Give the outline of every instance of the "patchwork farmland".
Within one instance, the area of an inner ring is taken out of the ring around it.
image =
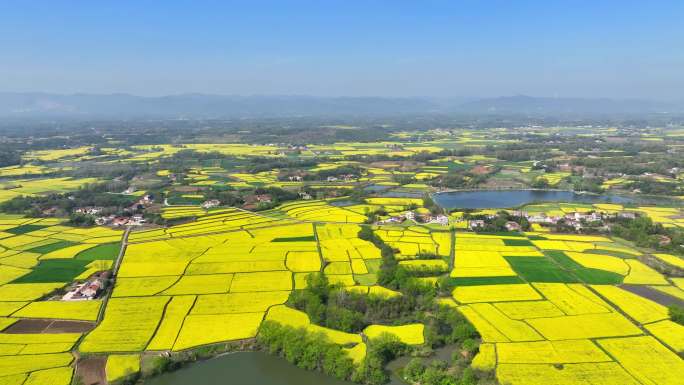
[[[683,298],[684,291],[677,279],[672,281],[640,260],[641,251],[606,237],[536,232],[497,234],[436,230],[421,225],[390,226],[358,224],[352,208],[337,208],[322,202],[305,205],[286,205],[278,209],[287,215],[272,216],[231,209],[210,213],[192,222],[167,228],[133,232],[128,236],[111,295],[104,301],[50,301],[44,296],[94,272],[108,269],[116,259],[123,233],[102,228],[85,229],[71,228],[48,219],[2,217],[0,302],[3,310],[3,338],[2,380],[9,384],[49,380],[54,384],[69,384],[75,366],[71,350],[84,354],[109,355],[106,366],[107,380],[114,382],[139,369],[145,354],[157,352],[182,352],[213,345],[255,338],[263,321],[304,329],[344,348],[352,362],[361,366],[371,340],[389,334],[408,346],[427,344],[423,322],[369,326],[354,334],[315,324],[305,312],[287,305],[291,292],[307,287],[307,275],[320,273],[350,293],[388,299],[406,294],[377,284],[384,257],[374,241],[358,238],[364,227],[394,251],[398,266],[415,273],[418,281],[427,286],[451,285],[452,295],[437,297],[438,306],[457,310],[474,326],[482,341],[471,363],[476,370],[494,371],[501,384],[533,384],[553,378],[557,384],[589,382],[677,384],[684,364],[678,355],[684,348],[684,327],[672,321],[666,307],[631,290],[636,285]],[[79,333],[44,332],[11,334],[33,319],[81,322],[89,326]],[[320,220],[330,214],[331,222]],[[666,260],[679,257],[661,255]]]
[[[576,128],[577,138],[563,137],[561,129],[527,129],[394,131],[376,142],[336,141],[309,144],[207,143],[179,140],[172,143],[93,146],[25,151],[20,163],[0,168],[0,385],[142,383],[162,372],[235,351],[257,351],[277,356],[298,367],[343,380],[375,385],[395,381],[426,385],[442,384],[678,384],[683,371],[684,332],[680,310],[684,304],[684,213],[682,205],[684,175],[676,169],[657,173],[663,156],[675,165],[680,135],[668,136],[663,148],[653,146],[650,134],[632,136],[648,151],[636,155],[614,150],[615,131],[608,128]],[[494,192],[506,202],[489,201],[473,206],[449,203],[439,198],[471,193],[475,200]],[[582,151],[560,144],[583,137],[599,150],[586,162]],[[653,175],[613,175],[617,165],[636,163]],[[536,196],[560,194],[569,200],[526,199],[511,205],[507,199],[517,194]],[[583,191],[620,195],[593,195]]]

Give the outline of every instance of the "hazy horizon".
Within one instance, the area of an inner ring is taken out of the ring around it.
[[[684,4],[673,1],[643,3],[578,1],[568,5],[536,1],[425,1],[332,1],[323,3],[314,1],[187,2],[181,1],[157,2],[120,1],[112,3],[77,1],[39,1],[0,4],[0,29],[2,48],[0,92],[28,92],[108,94],[117,93],[145,96],[157,96],[193,93],[227,95],[300,95],[326,97],[396,97],[475,98],[519,95],[684,101],[684,28],[680,19]]]
[[[220,93],[198,92],[178,92],[163,94],[140,94],[128,92],[56,92],[37,90],[14,91],[10,90],[0,90],[0,94],[39,94],[65,96],[130,96],[140,98],[157,98],[191,96],[195,95],[213,97],[257,98],[261,97],[268,98],[293,98],[350,99],[356,98],[360,99],[367,98],[390,99],[423,99],[428,100],[462,102],[495,99],[520,98],[547,99],[571,99],[594,100],[635,101],[672,102],[683,102],[684,98],[665,99],[661,98],[637,97],[617,97],[586,95],[540,95],[518,94],[497,94],[481,96],[455,95],[446,95],[442,96],[428,95],[349,95],[345,94],[331,95],[270,93]]]

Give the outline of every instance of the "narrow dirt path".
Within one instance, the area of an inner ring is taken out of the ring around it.
[[[131,227],[128,227],[122,236],[121,247],[112,269],[112,277],[113,281],[112,286],[114,284],[124,255],[128,244],[128,238],[132,229]],[[102,320],[103,316],[109,300],[113,291],[113,286],[111,290],[107,290],[106,294],[102,299],[102,305],[98,314],[97,323],[98,325]]]

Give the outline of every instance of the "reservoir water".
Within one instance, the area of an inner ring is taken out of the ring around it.
[[[569,191],[531,190],[484,190],[482,191],[460,191],[437,193],[433,195],[434,202],[447,209],[453,209],[457,208],[468,209],[499,208],[512,208],[534,202],[557,202],[580,203],[616,203],[620,204],[633,202],[631,198],[620,196],[610,195],[579,194]]]
[[[349,382],[341,381],[317,372],[306,371],[288,363],[286,360],[260,352],[239,352],[191,364],[179,370],[163,374],[145,381],[145,385],[281,385],[355,385]]]

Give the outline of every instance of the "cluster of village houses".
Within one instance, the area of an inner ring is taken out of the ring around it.
[[[399,216],[393,216],[377,223],[379,224],[395,224],[402,223],[407,220],[415,221],[417,222],[429,224],[437,224],[443,226],[449,226],[449,217],[445,215],[441,214],[437,215],[427,214],[418,214],[413,211],[409,211]]]
[[[342,175],[336,176],[331,176],[327,177],[327,181],[330,182],[335,182],[340,181],[349,182],[358,179],[358,176],[353,174],[346,174]]]
[[[329,176],[326,178],[327,182],[336,182],[340,181],[349,182],[357,180],[359,177],[354,174],[345,174],[337,176]],[[288,181],[296,182],[300,182],[304,180],[303,176],[299,175],[291,175],[287,177]]]
[[[548,216],[542,213],[530,214],[524,211],[514,211],[510,214],[517,217],[525,218],[530,223],[534,223],[551,226],[555,225],[561,220],[567,225],[575,228],[576,231],[580,231],[588,223],[595,224],[602,224],[604,220],[610,217],[616,217],[634,219],[637,215],[633,212],[627,211],[623,211],[616,214],[608,214],[596,211],[588,212],[577,212],[567,213],[562,216]],[[449,217],[445,215],[418,214],[413,211],[409,211],[398,216],[393,216],[378,222],[378,224],[397,224],[409,220],[421,223],[432,224],[437,224],[443,226],[449,226]],[[472,229],[486,226],[486,221],[482,219],[469,220],[468,226]],[[508,221],[505,226],[508,231],[520,231],[521,227],[519,223],[512,221]],[[487,219],[493,219],[498,216],[494,214],[487,215]]]
[[[129,207],[123,210],[127,213],[135,213],[129,216],[121,215],[98,216],[95,220],[96,225],[109,225],[117,227],[128,226],[140,226],[146,223],[146,220],[140,212],[154,203],[154,198],[151,194],[146,194],[139,200]],[[94,216],[100,214],[104,209],[100,207],[85,207],[76,209],[75,212]]]
[[[116,227],[129,226],[140,226],[146,223],[146,219],[144,218],[142,214],[135,214],[131,216],[119,216],[115,215],[103,216],[96,218],[95,223],[98,225],[111,225]]]
[[[70,287],[70,289],[60,298],[65,301],[75,301],[92,300],[98,297],[103,292],[106,287],[107,282],[110,276],[110,271],[102,271],[94,274],[82,283],[78,283]]]
[[[614,214],[608,214],[601,212],[594,211],[588,212],[577,212],[567,213],[562,216],[548,216],[542,213],[530,214],[524,211],[514,211],[510,214],[514,216],[524,218],[531,224],[539,224],[552,226],[558,224],[558,222],[563,221],[565,225],[572,227],[578,232],[589,223],[594,227],[603,225],[607,231],[607,227],[603,224],[603,220],[613,217],[628,218],[633,219],[637,216],[634,212],[624,211]],[[521,227],[519,223],[512,221],[508,221],[505,226],[508,231],[520,231]],[[470,228],[474,229],[480,227],[484,227],[486,224],[484,220],[471,220],[469,223]],[[492,219],[496,217],[495,215],[489,215],[488,218]]]
[[[268,204],[272,203],[273,199],[270,194],[254,194],[248,196],[244,198],[244,203],[242,207],[247,210],[256,209],[261,204]]]

